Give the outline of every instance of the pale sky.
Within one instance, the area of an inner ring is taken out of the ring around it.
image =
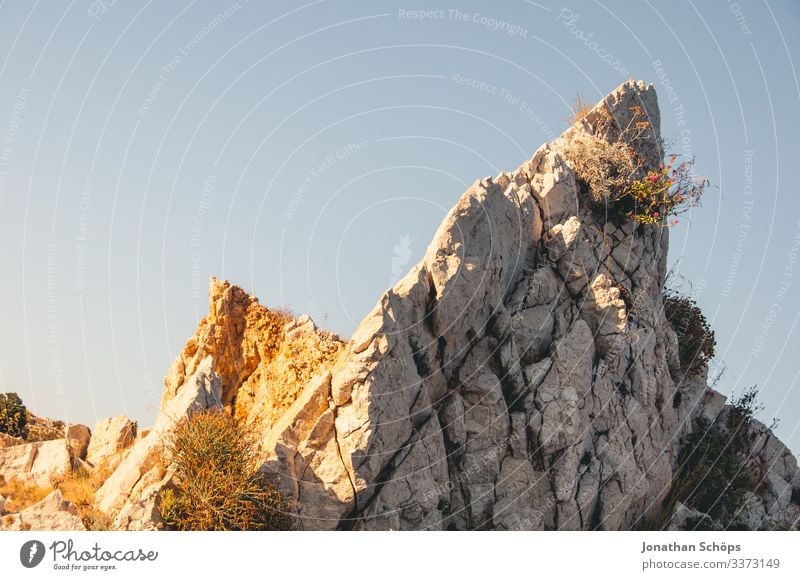
[[[444,214],[473,180],[514,168],[563,130],[577,91],[594,102],[631,76],[659,84],[664,133],[673,149],[693,156],[712,184],[702,208],[672,230],[671,256],[717,331],[718,358],[727,368],[717,387],[726,393],[759,384],[767,408],[761,419],[782,418],[777,434],[800,451],[799,429],[800,205],[794,171],[800,158],[800,89],[794,57],[799,56],[800,7],[793,1],[502,2],[459,2],[457,11],[447,4],[378,2],[176,2],[104,1],[40,2],[0,1],[0,186],[1,285],[0,391],[16,390],[36,413],[92,425],[100,417],[124,413],[147,425],[155,417],[163,375],[207,308],[206,289],[210,275],[225,277],[257,295],[263,303],[310,313],[320,325],[348,336],[386,288],[420,258]]]

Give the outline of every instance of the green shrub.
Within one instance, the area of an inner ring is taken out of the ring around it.
[[[294,523],[286,502],[278,491],[264,480],[259,470],[261,461],[255,438],[228,414],[222,411],[205,411],[181,420],[166,441],[167,460],[172,462],[175,470],[175,487],[163,490],[160,499],[160,510],[163,521],[170,528],[180,530],[276,530],[293,529]]]
[[[5,433],[12,436],[25,438],[27,435],[27,411],[20,397],[15,393],[0,393],[0,432]]]
[[[700,420],[694,431],[685,439],[683,449],[679,457],[679,467],[675,482],[675,493],[680,496],[678,500],[690,507],[707,514],[727,528],[736,524],[736,519],[747,498],[747,493],[755,490],[757,478],[747,461],[748,444],[744,430],[729,430]]]
[[[698,531],[717,530],[748,530],[740,517],[750,492],[757,492],[759,481],[757,470],[750,462],[750,432],[754,416],[764,408],[757,400],[757,390],[754,386],[739,397],[733,399],[727,410],[727,420],[722,424],[709,422],[702,418],[695,421],[693,431],[682,439],[676,470],[673,475],[669,491],[665,499],[652,507],[641,520],[638,529],[645,530],[663,530],[669,525],[678,501],[706,515],[686,521],[686,529]]]
[[[728,415],[727,424],[729,429],[738,431],[747,428],[758,413],[762,412],[765,408],[763,404],[758,400],[758,386],[754,385],[737,396],[732,399]]]
[[[681,367],[688,378],[700,375],[714,356],[716,344],[715,334],[701,310],[693,299],[673,293],[667,293],[664,299],[664,315],[676,333],[678,342],[678,351]]]
[[[753,387],[732,401],[724,424],[711,423],[701,418],[695,422],[693,431],[683,439],[677,467],[672,480],[670,491],[657,514],[644,523],[646,529],[661,529],[668,525],[676,504],[680,502],[711,517],[688,522],[686,528],[699,531],[715,529],[742,530],[747,528],[739,519],[740,512],[744,508],[749,493],[757,490],[759,476],[748,460],[750,450],[749,433],[754,417],[763,407],[757,400],[757,389]]]

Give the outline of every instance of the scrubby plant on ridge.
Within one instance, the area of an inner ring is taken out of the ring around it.
[[[612,143],[587,133],[583,133],[575,136],[564,148],[564,152],[572,164],[582,190],[597,207],[612,206],[622,201],[635,170],[633,155],[628,145],[619,141]]]
[[[592,102],[585,100],[581,93],[578,92],[571,106],[571,113],[567,121],[571,125],[583,119],[595,106]]]
[[[261,463],[257,442],[252,434],[224,410],[208,410],[182,419],[166,440],[166,458],[175,470],[175,485],[162,491],[160,498],[161,517],[168,528],[180,530],[284,530],[294,528],[294,520],[283,497],[273,486],[266,482],[259,470]]]
[[[588,195],[594,207],[601,210],[612,219],[627,219],[647,225],[670,226],[678,223],[677,216],[698,205],[708,183],[707,178],[695,176],[695,159],[688,159],[676,164],[678,155],[670,155],[668,165],[652,163],[649,167],[637,153],[637,145],[651,129],[650,122],[639,106],[633,106],[631,110],[631,119],[629,125],[616,132],[616,138],[606,139],[587,133],[577,133],[564,147],[565,156],[572,165],[583,193]],[[607,127],[615,123],[607,110],[601,108],[593,121],[594,125]]]

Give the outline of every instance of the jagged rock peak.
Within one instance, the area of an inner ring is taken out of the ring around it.
[[[310,528],[404,529],[579,529],[628,527],[668,489],[678,441],[696,393],[685,393],[686,407],[674,407],[675,336],[662,317],[661,288],[665,274],[666,236],[663,229],[605,223],[585,205],[564,149],[580,132],[615,140],[637,116],[648,119],[649,132],[630,144],[651,157],[659,144],[658,107],[653,87],[629,81],[613,92],[585,118],[514,171],[475,182],[448,213],[423,258],[365,317],[327,380],[306,387],[334,403],[333,410],[317,405],[318,421],[309,421],[309,404],[286,411],[302,415],[308,431],[287,430],[285,439],[274,432],[269,440],[276,450],[267,468],[281,475],[284,492],[296,498],[300,519]],[[637,296],[639,312],[632,312],[621,296]],[[336,441],[336,453],[331,453],[328,441]]]
[[[610,142],[622,139],[639,154],[645,169],[661,162],[660,116],[654,86],[631,81],[620,86],[556,141],[543,146],[517,170],[473,183],[444,219],[421,262],[381,298],[360,325],[330,373],[310,383],[265,439],[268,455],[265,470],[277,475],[284,493],[294,498],[303,527],[326,529],[627,529],[640,525],[669,493],[682,435],[690,428],[708,389],[704,380],[688,380],[681,374],[675,333],[664,318],[662,289],[666,275],[667,228],[608,221],[588,204],[565,149],[586,133]]]
[[[162,403],[162,409],[175,394],[187,376],[193,374],[198,364],[208,356],[213,357],[215,370],[222,380],[222,405],[235,407],[235,412],[249,421],[266,419],[268,423],[274,420],[282,410],[290,405],[300,387],[323,367],[330,364],[342,348],[342,340],[334,334],[318,329],[312,320],[305,315],[296,320],[288,310],[270,309],[260,304],[257,298],[227,281],[212,277],[209,288],[209,314],[201,320],[195,333],[187,342],[182,352],[176,359],[166,377]]]

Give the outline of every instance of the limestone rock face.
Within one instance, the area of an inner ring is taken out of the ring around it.
[[[388,529],[619,529],[632,527],[641,515],[666,492],[689,410],[672,404],[679,390],[671,374],[668,350],[676,338],[663,317],[661,291],[665,276],[667,233],[663,228],[603,223],[582,204],[575,175],[561,150],[577,132],[595,130],[589,119],[538,151],[516,171],[478,181],[464,194],[442,223],[421,263],[384,296],[362,322],[331,372],[329,403],[289,410],[281,420],[293,424],[290,439],[266,438],[271,469],[293,484],[302,520],[307,528]],[[658,143],[658,107],[653,87],[630,82],[598,104],[620,123],[630,122],[632,105],[644,109],[652,124],[651,142]],[[291,421],[292,413],[303,413],[301,429]],[[637,296],[635,312],[621,297]],[[320,401],[328,388],[326,381],[316,387]]]
[[[680,502],[677,502],[671,519],[668,527],[668,531],[690,531],[697,527],[698,522],[708,523],[709,527],[711,524],[711,518],[706,514],[688,507]]]
[[[0,529],[13,530],[48,530],[71,531],[86,531],[85,527],[74,504],[64,499],[60,491],[55,490],[39,502],[30,506],[18,513],[4,518],[0,521]]]
[[[230,283],[213,278],[209,290],[210,310],[173,364],[165,378],[161,407],[162,412],[181,387],[187,377],[193,375],[199,363],[209,356],[213,358],[216,371],[220,378],[222,390],[221,403],[226,406],[235,400],[237,416],[246,420],[268,428],[293,402],[308,381],[315,375],[334,361],[343,348],[343,342],[334,334],[319,330],[307,315],[295,320],[286,312],[270,310],[258,303],[257,299]]]
[[[93,466],[100,466],[105,461],[131,446],[136,438],[137,432],[137,424],[125,416],[118,416],[103,419],[97,422],[91,436],[88,446],[85,459]]]
[[[668,245],[668,229],[603,219],[589,206],[566,152],[573,140],[589,133],[601,139],[616,140],[624,129],[646,118],[648,129],[629,144],[652,167],[663,159],[659,132],[660,116],[654,87],[631,81],[620,86],[557,140],[545,145],[515,171],[476,181],[461,197],[439,227],[422,261],[380,298],[346,344],[316,329],[307,317],[294,321],[265,308],[238,287],[212,279],[209,312],[165,379],[164,406],[184,388],[199,359],[212,356],[222,384],[222,401],[262,434],[264,470],[293,502],[302,529],[508,529],[549,530],[629,529],[637,526],[668,494],[682,438],[696,417],[717,418],[725,401],[708,390],[704,378],[685,378],[680,370],[676,335],[664,317],[662,296]],[[764,510],[791,511],[797,476],[785,452],[767,441],[758,454],[769,465],[766,491],[756,499]]]
[[[45,487],[50,485],[51,476],[63,474],[71,469],[71,459],[65,438],[55,440],[20,444],[0,449],[0,474],[8,481],[16,479],[25,484],[36,485]]]

